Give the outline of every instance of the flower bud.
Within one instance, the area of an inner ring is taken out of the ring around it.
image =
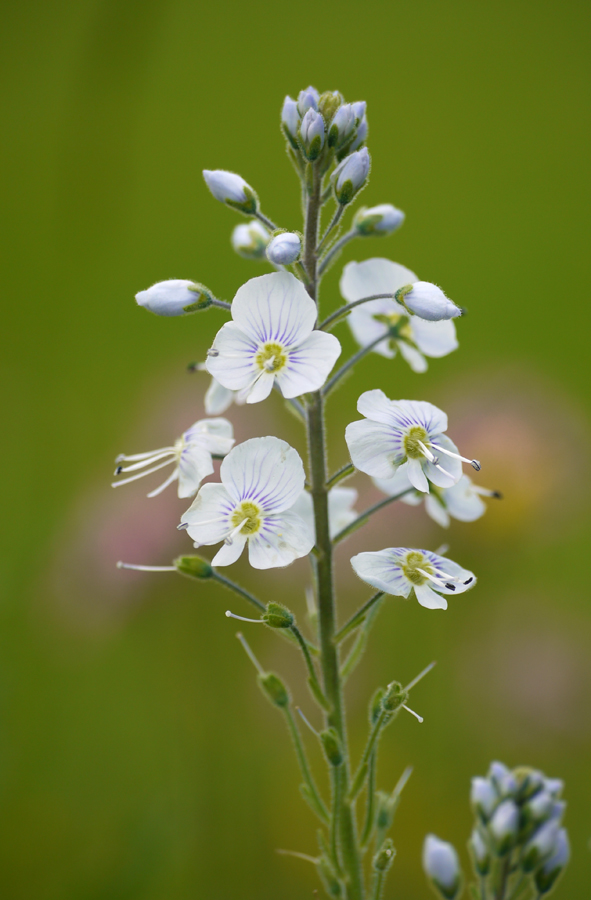
[[[369,152],[365,148],[348,156],[337,167],[331,176],[337,201],[342,205],[348,204],[359,190],[365,185],[370,169],[370,159]]]
[[[366,115],[366,111],[367,105],[366,101],[357,101],[352,104],[352,108],[356,118],[357,125],[359,125]]]
[[[201,284],[186,280],[172,279],[155,284],[146,290],[138,292],[135,296],[136,302],[141,306],[158,315],[165,316],[178,316],[204,309],[211,305],[211,295],[208,289]]]
[[[502,762],[495,761],[490,764],[488,775],[487,777],[491,779],[497,786],[501,778],[505,775],[509,773],[509,769]]]
[[[540,772],[528,767],[517,767],[513,773],[517,780],[518,784],[518,800],[522,802],[527,800],[539,791],[544,785],[544,778]]]
[[[355,113],[351,104],[344,104],[338,109],[333,118],[329,128],[327,142],[329,147],[338,149],[346,143],[352,136],[356,126],[356,118]]]
[[[311,161],[317,159],[324,145],[325,137],[325,124],[322,115],[311,107],[305,114],[301,122],[299,132],[300,144],[307,159]]]
[[[434,835],[429,835],[425,838],[422,860],[425,873],[432,882],[439,894],[447,900],[453,900],[459,895],[461,884],[461,872],[457,853],[452,844],[442,841]]]
[[[334,728],[330,728],[320,733],[320,737],[326,757],[330,765],[337,767],[341,765],[343,760],[342,746],[338,734]]]
[[[364,143],[367,138],[368,130],[368,124],[366,114],[366,101],[360,101],[353,104],[353,108],[356,115],[357,127],[356,135],[349,149],[351,153],[355,151]]]
[[[553,851],[536,872],[534,878],[537,890],[542,895],[548,893],[554,886],[556,881],[561,873],[568,863],[570,858],[570,849],[567,831],[563,828],[558,833]]]
[[[408,693],[404,691],[400,683],[396,682],[392,682],[388,687],[382,698],[382,709],[388,713],[396,712],[398,709],[408,701]]]
[[[383,204],[370,208],[363,207],[358,210],[353,219],[353,226],[356,230],[359,236],[377,236],[390,234],[397,230],[402,224],[405,218],[405,214],[400,210],[389,204]]]
[[[556,798],[560,796],[564,787],[564,783],[561,779],[543,778],[543,784],[544,788]]]
[[[468,845],[472,855],[476,871],[482,876],[486,876],[490,872],[491,864],[491,856],[490,851],[479,829],[475,828],[473,831]]]
[[[289,96],[286,96],[283,104],[281,118],[281,123],[283,131],[287,139],[293,148],[298,150],[299,148],[297,137],[300,121],[300,116],[297,102]]]
[[[215,198],[238,211],[248,215],[253,214],[258,209],[258,198],[255,192],[242,177],[237,174],[223,170],[203,170],[203,176],[208,187]]]
[[[303,118],[308,110],[311,109],[318,110],[319,93],[314,87],[310,86],[308,88],[300,92],[298,96],[297,106],[300,116]]]
[[[173,560],[173,564],[176,568],[178,572],[191,578],[202,579],[207,579],[211,577],[213,572],[211,565],[208,561],[198,556],[181,556]]]
[[[271,239],[266,249],[266,255],[268,260],[275,265],[288,265],[296,262],[299,258],[301,254],[301,238],[297,233],[291,232],[282,232]]]
[[[330,123],[339,108],[344,102],[344,96],[338,91],[327,91],[320,95],[318,102],[318,110],[322,115],[326,123]]]
[[[502,797],[517,799],[518,787],[518,782],[513,772],[507,772],[498,779],[498,788]]]
[[[547,857],[553,852],[556,842],[558,836],[559,826],[557,822],[552,821],[542,825],[525,846],[521,858],[521,866],[524,872],[530,873],[536,869],[546,857]]]
[[[258,676],[258,681],[261,688],[271,702],[275,705],[281,708],[287,707],[290,701],[289,694],[285,686],[281,680],[276,674],[269,672]]]
[[[265,258],[265,251],[271,235],[264,225],[256,220],[253,220],[248,223],[239,224],[234,228],[231,238],[232,247],[238,254],[244,258],[252,260],[260,260]]]
[[[379,851],[374,857],[372,861],[373,867],[377,872],[384,873],[390,868],[394,859],[396,852],[391,839],[387,838],[383,843]]]
[[[500,856],[505,855],[515,844],[517,837],[519,825],[519,810],[516,804],[511,800],[508,799],[501,802],[495,811],[489,823],[489,831],[491,835],[496,853]]]
[[[265,614],[263,614],[262,619],[269,627],[276,628],[290,628],[294,622],[294,615],[284,606],[274,602],[268,602]]]
[[[398,290],[395,295],[395,299],[403,305],[412,313],[426,320],[437,321],[451,319],[461,315],[461,311],[452,301],[448,299],[440,288],[433,284],[426,282],[420,281]],[[518,783],[515,781],[516,789]]]
[[[337,898],[342,897],[342,887],[337,875],[332,864],[324,853],[320,858],[317,865],[318,873],[329,897],[333,897]]]
[[[498,803],[499,797],[496,790],[491,781],[487,779],[479,777],[474,777],[471,783],[471,802],[474,809],[482,818],[485,822],[489,819]]]
[[[555,802],[552,796],[546,791],[540,791],[522,806],[522,815],[525,825],[536,824],[546,821],[551,818],[554,808]]]

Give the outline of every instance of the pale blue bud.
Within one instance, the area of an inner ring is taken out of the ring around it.
[[[356,101],[351,105],[356,118],[357,125],[359,124],[366,115],[366,109],[367,105],[366,101]]]
[[[237,174],[223,170],[203,170],[203,176],[208,187],[215,198],[229,206],[246,214],[252,214],[258,209],[258,199],[255,192],[242,177]]]
[[[137,303],[155,314],[163,316],[178,316],[204,309],[211,304],[211,294],[203,285],[187,280],[174,279],[157,283],[146,290],[138,292],[135,297]]]
[[[382,204],[377,206],[369,208],[363,207],[358,210],[353,220],[353,226],[360,236],[372,236],[387,235],[392,233],[400,227],[404,221],[405,215],[402,211],[390,204]]]
[[[348,204],[359,190],[363,187],[369,174],[370,166],[370,158],[368,150],[364,148],[346,157],[336,168],[331,177],[338,202],[342,205]]]
[[[509,768],[502,763],[497,761],[491,763],[489,768],[488,777],[492,779],[498,785],[501,778],[505,775],[509,773]]]
[[[461,883],[461,873],[458,855],[452,844],[443,841],[431,834],[425,838],[422,860],[425,873],[442,896],[448,900],[454,900],[459,894]]]
[[[498,780],[498,787],[502,797],[515,797],[518,791],[518,782],[513,772],[509,771],[501,776]],[[461,315],[461,310],[457,313]]]
[[[431,321],[438,321],[451,319],[462,315],[461,311],[443,292],[440,288],[431,283],[419,281],[412,284],[411,290],[403,289],[400,293],[404,293],[403,299],[399,300],[413,313],[423,319]],[[517,787],[516,779],[513,779],[516,791]]]
[[[252,260],[257,260],[264,259],[266,248],[270,238],[270,233],[260,222],[253,220],[248,223],[240,224],[235,227],[232,233],[231,239],[232,247],[238,254],[244,258]]]
[[[562,801],[555,801],[553,805],[552,809],[550,813],[550,818],[558,820],[562,819],[566,809],[566,802]]]
[[[300,125],[300,142],[305,155],[311,161],[316,159],[319,155],[324,145],[325,135],[325,124],[322,115],[314,109],[310,108],[305,114]]]
[[[300,122],[300,116],[297,102],[289,96],[286,96],[283,105],[281,117],[282,128],[286,137],[294,149],[299,149],[297,140],[297,136]]]
[[[499,799],[497,792],[492,782],[487,779],[480,777],[473,777],[471,784],[471,802],[475,810],[481,815],[484,820],[488,820],[491,816],[498,803]]]
[[[521,865],[524,871],[529,873],[539,866],[544,859],[551,855],[555,847],[558,835],[559,827],[557,822],[552,821],[542,825],[530,840],[524,847],[521,859]]]
[[[564,787],[564,783],[561,779],[551,778],[544,778],[543,780],[544,788],[549,792],[555,797],[559,797],[561,794]]]
[[[301,241],[300,236],[296,233],[285,232],[279,234],[271,240],[266,249],[266,254],[269,261],[276,265],[288,265],[294,263],[299,259],[301,252]]]
[[[540,894],[546,894],[552,889],[557,879],[570,860],[570,847],[566,829],[562,828],[558,833],[553,851],[536,872],[534,878],[537,889]]]
[[[469,847],[472,853],[475,867],[477,871],[481,876],[485,876],[489,873],[491,866],[491,855],[487,844],[479,830],[475,828],[472,833],[469,843]]]
[[[549,792],[543,790],[532,797],[523,807],[523,813],[527,822],[533,822],[538,823],[551,818],[555,803],[554,799]]]
[[[364,116],[357,128],[357,132],[354,140],[350,148],[351,152],[356,150],[366,141],[368,132],[368,125],[367,118]]]
[[[508,851],[512,849],[516,841],[519,825],[519,810],[516,804],[512,800],[506,799],[498,806],[493,815],[488,826],[493,842],[496,851],[499,856],[505,855]]]
[[[308,110],[311,109],[318,110],[319,92],[314,87],[310,86],[308,88],[300,92],[298,96],[297,106],[300,116],[303,117]]]
[[[334,116],[330,125],[328,136],[328,146],[331,148],[340,148],[353,134],[356,124],[356,119],[352,104],[343,104],[337,111]]]

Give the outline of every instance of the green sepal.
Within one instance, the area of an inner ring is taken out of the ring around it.
[[[330,897],[343,897],[342,886],[338,879],[336,872],[332,864],[326,855],[321,856],[317,865],[318,872],[325,889]]]
[[[411,283],[400,288],[395,292],[394,297],[395,301],[402,305],[406,311],[412,317],[414,314],[407,306],[404,300],[404,297],[413,290],[413,286]]]
[[[337,200],[340,205],[345,205],[349,204],[352,200],[355,194],[354,186],[351,180],[349,179],[340,187],[338,195],[335,194]]]
[[[256,213],[258,209],[258,197],[256,193],[247,186],[243,188],[246,198],[242,203],[235,202],[227,199],[224,201],[227,206],[245,215],[252,215]]]
[[[377,721],[382,711],[382,703],[385,693],[384,689],[380,687],[375,692],[369,704],[369,720],[371,725],[374,725]]]
[[[378,852],[374,857],[372,863],[374,869],[379,872],[386,872],[390,867],[396,854],[395,848],[391,839],[387,838]]]
[[[197,300],[193,303],[183,307],[183,311],[187,314],[193,313],[202,310],[206,309],[212,305],[212,297],[211,293],[207,287],[199,283],[194,283],[187,289],[198,295]]]
[[[180,556],[173,560],[173,564],[179,573],[188,577],[202,580],[211,578],[213,574],[213,570],[209,561],[196,555],[194,556]]]
[[[396,712],[408,701],[409,697],[408,693],[403,689],[401,684],[397,682],[392,682],[388,687],[382,699],[382,708],[386,713],[391,714]]]
[[[311,677],[308,677],[307,681],[309,689],[321,708],[328,712],[330,711],[330,706],[317,681]]]
[[[290,702],[290,698],[287,689],[279,677],[274,673],[268,672],[258,676],[258,681],[261,688],[270,701],[276,706],[280,708],[286,708]]]
[[[273,602],[268,602],[266,610],[261,619],[271,628],[290,628],[294,623],[294,616],[286,607],[281,604]]]
[[[318,805],[317,801],[309,787],[304,782],[298,787],[303,798],[315,814],[318,815],[321,820],[326,822],[327,820],[326,810],[324,810]]]
[[[344,102],[344,96],[338,91],[328,91],[321,94],[318,101],[318,110],[322,115],[326,123],[331,123],[330,122],[339,108]]]
[[[327,759],[330,765],[334,767],[340,766],[343,761],[343,756],[342,745],[339,736],[334,728],[330,728],[320,733],[320,739]]]

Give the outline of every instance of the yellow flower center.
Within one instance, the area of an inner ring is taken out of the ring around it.
[[[257,505],[249,501],[242,501],[232,514],[231,523],[232,527],[235,528],[244,522],[239,532],[244,535],[251,535],[257,533],[262,525],[261,510]]]
[[[423,554],[417,551],[410,551],[406,556],[405,562],[401,567],[404,574],[409,581],[414,585],[421,585],[429,581],[422,573],[418,571],[419,568],[432,575],[434,574],[434,569]]]
[[[428,435],[425,429],[420,426],[413,426],[404,437],[403,442],[404,447],[407,458],[414,459],[424,459],[425,455],[420,447],[419,440],[429,449],[429,444]]]
[[[255,357],[255,362],[261,370],[273,373],[277,373],[283,369],[287,362],[287,355],[284,348],[279,344],[275,342],[268,342],[261,346]]]

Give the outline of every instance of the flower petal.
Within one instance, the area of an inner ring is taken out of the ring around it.
[[[405,465],[407,477],[415,489],[422,492],[427,493],[429,492],[429,485],[420,461],[417,459],[410,458]]]
[[[223,540],[230,528],[230,518],[235,508],[235,504],[226,489],[222,484],[209,483],[202,486],[197,496],[190,507],[181,518],[181,524],[188,524],[187,532],[193,540],[200,544],[215,544]]]
[[[336,486],[329,490],[328,499],[329,525],[331,539],[349,524],[357,518],[357,512],[352,508],[358,499],[358,493],[356,489]]]
[[[454,518],[460,521],[469,522],[474,521],[481,517],[486,510],[486,506],[479,495],[473,490],[473,486],[470,478],[466,475],[462,475],[462,477],[458,483],[445,491],[444,496],[449,514]]]
[[[418,601],[423,607],[430,609],[447,609],[448,605],[446,599],[426,585],[426,584],[414,586],[415,594]]]
[[[450,515],[435,494],[431,493],[425,498],[425,508],[428,515],[438,524],[442,527],[448,528],[450,524]]]
[[[446,435],[438,434],[433,437],[431,444],[432,452],[439,457],[439,465],[450,475],[447,475],[430,462],[425,461],[424,465],[425,473],[430,481],[437,486],[444,488],[450,488],[458,482],[462,476],[462,464],[461,460],[450,457],[442,453],[438,453],[437,446],[441,447],[457,454],[458,450],[456,446]]]
[[[402,464],[395,472],[393,477],[385,479],[374,478],[373,481],[377,488],[388,496],[394,496],[405,491],[409,491],[399,499],[409,505],[415,506],[420,505],[424,498],[424,494],[415,490],[408,479],[406,464]]]
[[[421,352],[428,357],[437,358],[443,357],[459,347],[455,325],[452,320],[447,320],[435,322],[427,321],[416,316],[411,320],[414,340]]]
[[[207,449],[197,444],[192,444],[184,449],[181,455],[179,463],[179,473],[178,496],[183,499],[192,496],[197,492],[202,480],[214,471],[211,454]]]
[[[287,566],[296,559],[307,555],[311,550],[314,544],[313,532],[305,521],[293,512],[289,511],[265,518],[261,530],[255,535],[249,538],[249,561],[254,568],[261,569]]]
[[[314,331],[306,340],[289,352],[286,367],[277,374],[277,380],[284,397],[289,398],[297,397],[306,392],[318,390],[324,383],[341,352],[341,345],[337,338],[333,335],[318,331]]]
[[[284,441],[270,436],[247,440],[234,448],[222,462],[220,469],[221,480],[236,503],[242,500],[251,500],[260,505],[267,514],[276,513],[289,509],[295,502],[304,487],[305,475],[302,461],[297,451]]]
[[[246,398],[246,403],[249,404],[259,402],[267,398],[272,391],[275,379],[275,374],[268,372],[263,372],[255,381],[252,387],[248,392]]]
[[[406,430],[418,425],[424,428],[427,432],[430,440],[447,430],[448,424],[447,415],[437,407],[427,401],[400,400],[391,402],[391,417],[392,424],[399,428]]]
[[[400,340],[396,342],[402,356],[409,365],[412,371],[419,374],[424,372],[428,369],[428,365],[426,359],[419,351],[412,347],[406,342],[406,341]]]
[[[446,557],[443,557],[430,551],[422,550],[421,552],[427,557],[434,570],[434,574],[438,577],[444,580],[451,577],[460,580],[454,582],[454,590],[443,587],[438,587],[437,590],[442,593],[449,594],[457,594],[462,593],[472,588],[476,583],[477,579],[473,572],[465,569],[456,563]]]
[[[213,566],[223,566],[232,564],[240,557],[248,538],[239,532],[232,540],[231,544],[224,543],[213,558],[212,563]]]
[[[357,575],[363,580],[377,589],[396,596],[408,597],[413,585],[404,575],[400,566],[400,559],[396,548],[389,548],[378,552],[366,552],[358,554],[351,559],[351,564]]]
[[[346,428],[345,437],[353,463],[359,470],[378,478],[387,478],[392,476],[397,466],[404,461],[404,452],[401,447],[401,434],[386,425],[366,419],[350,423]]]
[[[371,258],[360,263],[350,262],[344,267],[340,282],[341,295],[350,302],[379,293],[394,293],[400,288],[419,280],[417,275],[405,267],[386,258]]]
[[[317,315],[316,306],[299,280],[289,272],[279,272],[264,275],[250,280],[239,288],[232,303],[232,317],[237,327],[258,344],[268,341],[276,341],[286,347],[296,346],[307,338],[313,330]]]
[[[259,346],[232,322],[225,323],[215,337],[212,348],[215,354],[207,357],[205,365],[208,371],[225,387],[232,390],[239,390],[251,384],[260,370],[255,364],[255,356]]]
[[[363,392],[359,397],[357,403],[357,409],[359,413],[371,420],[385,424],[392,424],[394,420],[393,413],[393,408],[394,402],[388,398],[382,390],[379,389]]]
[[[211,453],[220,454],[224,454],[228,453],[234,444],[233,427],[229,421],[223,418],[215,418],[213,419],[204,419],[197,422],[186,431],[183,436],[186,443],[189,444],[194,442],[206,449]]]
[[[207,415],[215,416],[220,415],[227,410],[232,403],[234,398],[234,392],[220,384],[214,377],[213,377],[204,397],[204,404]]]
[[[385,339],[371,350],[387,358],[392,358],[396,355],[387,334],[388,330],[386,324],[373,318],[373,314],[379,314],[382,310],[374,310],[374,306],[384,304],[398,305],[387,300],[383,301],[371,301],[367,304],[353,309],[347,319],[348,324],[355,339],[360,346],[364,347],[375,341],[383,334]]]

